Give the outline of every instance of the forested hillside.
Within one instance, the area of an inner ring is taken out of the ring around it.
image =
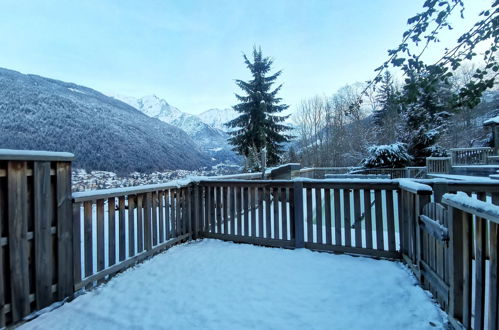
[[[125,173],[135,171],[146,172],[171,169],[197,169],[211,164],[211,160],[198,147],[184,131],[158,120],[147,116],[129,105],[86,87],[33,75],[26,75],[6,69],[0,69],[0,148],[49,150],[73,152],[76,157],[75,166],[93,170],[104,170]]]

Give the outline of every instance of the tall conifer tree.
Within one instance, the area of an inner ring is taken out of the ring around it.
[[[281,71],[271,74],[270,72],[273,61],[270,57],[263,57],[261,49],[253,48],[253,63],[243,54],[244,61],[253,78],[249,81],[236,80],[237,86],[242,89],[245,95],[236,94],[236,98],[241,102],[233,107],[240,115],[225,125],[235,130],[229,132],[232,136],[229,141],[234,146],[233,150],[248,158],[259,154],[265,147],[266,151],[267,165],[274,165],[279,163],[283,150],[282,144],[288,142],[291,137],[285,134],[290,128],[282,123],[290,116],[279,115],[281,112],[287,109],[288,105],[281,103],[282,99],[276,96],[283,84],[272,90],[272,86],[280,75]]]

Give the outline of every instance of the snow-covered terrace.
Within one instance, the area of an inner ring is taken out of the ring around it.
[[[110,282],[82,295],[74,300],[25,324],[21,329],[277,329],[443,329],[445,316],[402,263],[389,261],[316,252],[303,249],[293,250],[270,248],[205,239],[179,245],[113,278]]]

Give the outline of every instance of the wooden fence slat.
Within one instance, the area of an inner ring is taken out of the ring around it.
[[[325,208],[325,236],[326,234],[325,242],[328,246],[332,244],[332,237],[331,206],[331,190],[329,189],[325,189],[325,197],[324,195],[325,201],[324,200]]]
[[[118,199],[119,213],[119,226],[118,231],[119,235],[118,236],[119,240],[118,244],[119,250],[119,261],[122,261],[126,259],[126,218],[125,197],[121,195]]]
[[[303,182],[294,182],[292,191],[290,191],[290,214],[292,217],[290,222],[291,230],[291,239],[295,238],[295,248],[304,248],[304,233],[303,204],[304,206],[303,197]]]
[[[279,239],[279,210],[278,189],[273,187],[272,192],[272,200],[271,204],[273,209],[273,237],[271,238],[278,239]]]
[[[251,236],[253,237],[257,237],[256,226],[257,228],[256,215],[256,197],[257,189],[252,187],[249,191],[250,193],[250,202],[251,208],[250,206],[251,212]]]
[[[490,281],[489,286],[489,301],[488,320],[489,328],[492,330],[498,330],[499,326],[499,259],[499,225],[493,222],[490,222],[490,229],[489,233],[490,237],[490,272],[489,277]]]
[[[73,205],[73,252],[74,284],[78,283],[82,280],[81,263],[81,219],[81,203],[75,202]],[[1,219],[1,211],[0,213],[0,221]],[[0,198],[1,201],[1,195]]]
[[[53,302],[52,283],[53,270],[52,237],[51,229],[52,195],[50,177],[50,162],[34,162],[33,169],[34,209],[35,269],[35,277],[36,281],[35,286],[36,308],[41,309],[49,305]]]
[[[236,232],[236,187],[232,186],[230,188],[230,234],[235,236]]]
[[[351,211],[350,194],[351,190],[347,188],[343,189],[344,205],[344,220],[345,242],[345,246],[349,246],[348,247],[352,246],[351,241]]]
[[[340,189],[334,189],[334,206],[335,238],[335,245],[337,245],[341,246],[342,244],[342,237],[341,233],[342,229],[341,208],[340,199]]]
[[[135,255],[135,196],[133,195],[128,195],[128,253],[129,257],[131,257]]]
[[[306,220],[307,224],[307,242],[314,242],[313,237],[313,215],[312,194],[312,190],[311,188],[307,188],[306,190],[306,194],[307,214]]]
[[[84,204],[84,246],[85,272],[85,276],[87,277],[93,274],[93,246],[92,223],[92,215],[93,211],[92,202],[87,200]]]
[[[376,237],[377,249],[380,250],[384,250],[384,231],[383,227],[382,206],[382,195],[380,190],[375,190],[375,204],[376,226]]]
[[[450,222],[449,220],[449,232],[451,238],[449,242],[450,248],[450,253],[449,257],[451,261],[450,266],[451,277],[449,299],[449,315],[457,320],[461,321],[463,318],[463,286],[465,270],[463,266],[464,247],[463,240],[464,229],[463,220],[465,220],[462,213],[458,210],[452,208],[452,217]]]
[[[144,219],[144,249],[149,252],[152,248],[152,225],[151,220],[152,222],[152,194],[153,193],[149,192],[145,194]]]
[[[71,162],[56,162],[56,188],[57,224],[58,274],[58,298],[61,300],[73,294],[74,290],[73,258],[72,245],[73,247],[72,238],[73,231],[72,210],[71,179]]]
[[[27,275],[29,270],[28,261],[27,222],[27,181],[26,172],[27,166],[26,162],[18,161],[9,161],[7,164],[7,188],[9,251],[10,263],[11,315],[14,323],[18,321],[30,312],[29,297],[29,279]]]
[[[362,220],[361,216],[360,199],[360,189],[355,189],[353,193],[354,201],[354,218],[355,240],[355,246],[361,248],[362,248]]]
[[[476,225],[475,240],[476,244],[475,259],[475,300],[474,323],[474,329],[483,329],[485,317],[485,276],[486,264],[485,260],[486,246],[486,221],[480,217],[476,217]]]
[[[471,328],[472,312],[472,267],[473,269],[472,256],[474,247],[473,244],[474,241],[473,236],[473,220],[471,214],[464,213],[460,213],[461,219],[461,224],[464,235],[462,237],[460,241],[462,245],[462,260],[463,274],[460,274],[463,282],[462,288],[463,292],[461,297],[462,301],[461,311],[462,313],[463,325],[467,327],[468,329]],[[450,273],[450,278],[454,277],[454,273]],[[451,261],[449,255],[449,265]],[[450,268],[448,272],[452,272]]]
[[[97,271],[102,271],[105,267],[105,262],[104,239],[104,200],[99,198],[96,202],[96,238],[97,248],[96,252],[97,256]]]
[[[111,266],[115,264],[116,260],[116,230],[115,213],[116,205],[115,197],[110,197],[112,198],[108,198],[108,265]],[[86,211],[84,209],[84,220]],[[85,254],[85,261],[86,259],[86,252]],[[86,220],[83,221],[86,223]],[[85,244],[86,247],[86,241]],[[85,202],[84,205],[85,207]]]
[[[158,207],[159,217],[159,243],[163,243],[165,240],[165,225],[164,227],[165,219],[165,204],[164,206],[165,192],[163,191],[159,191],[158,195],[159,201]]]
[[[249,210],[248,197],[249,199],[248,191],[248,187],[244,187],[243,190],[243,196],[242,194],[243,199],[244,219],[243,229],[244,231],[244,236],[250,236],[249,233]]]
[[[183,202],[182,189],[177,189],[176,192],[176,213],[175,217],[176,221],[176,236],[179,236],[183,234],[183,229],[182,212]],[[215,210],[215,198],[213,198],[213,206],[212,211],[214,214]],[[213,215],[213,221],[215,221],[215,217]],[[213,227],[213,232],[215,229],[215,224]],[[212,196],[215,197],[215,194]]]
[[[138,194],[137,197],[136,210],[137,208],[137,253],[141,253],[144,250],[143,241],[143,194]]]
[[[214,187],[210,187],[209,190],[209,197],[210,217],[210,228],[209,232],[214,233],[215,233],[215,196],[214,191],[215,193]]]
[[[371,190],[365,189],[363,190],[364,194],[364,219],[365,223],[366,241],[366,248],[371,249],[373,248],[373,241],[372,220],[372,209],[371,194]]]
[[[222,231],[222,199],[221,199],[223,192],[223,187],[217,187],[215,191],[216,197],[216,213],[217,233],[221,233]]]
[[[263,188],[258,187],[258,225],[259,223],[258,230],[258,237],[263,238],[265,237],[264,232],[264,210],[263,206],[264,194]],[[231,233],[234,234],[234,232]]]
[[[281,225],[282,231],[282,239],[287,241],[288,237],[288,228],[287,221],[288,223],[287,208],[287,190],[286,188],[282,188],[280,192],[282,194],[280,194],[282,213],[282,221]]]
[[[152,197],[152,207],[151,211],[152,217],[152,246],[156,246],[158,243],[158,193],[159,192],[155,191],[151,193]]]
[[[315,189],[316,209],[316,242],[320,244],[324,243],[323,242],[323,225],[322,204],[322,193],[321,189]]]
[[[0,327],[5,327],[6,323],[5,297],[7,292],[4,284],[5,278],[4,274],[6,268],[10,267],[4,263],[6,258],[4,254],[4,249],[0,246]],[[6,226],[6,218],[8,217],[6,205],[8,203],[6,195],[8,193],[6,191],[0,181],[0,233],[3,233]]]
[[[229,212],[228,201],[229,186],[222,188],[222,192],[223,196],[222,200],[223,206],[223,233],[228,235],[229,231],[229,221],[228,216]]]
[[[391,190],[385,190],[386,193],[387,221],[388,247],[389,252],[390,251],[396,251],[395,225],[394,208],[394,204],[393,191]]]
[[[272,238],[272,229],[271,208],[271,193],[270,188],[264,188],[265,198],[265,212],[266,234],[265,238]]]

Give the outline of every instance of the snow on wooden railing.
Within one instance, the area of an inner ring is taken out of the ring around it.
[[[430,174],[446,174],[450,173],[452,168],[451,163],[451,157],[427,157],[426,160],[427,173]]]
[[[474,148],[455,148],[448,150],[450,151],[452,164],[453,166],[462,165],[480,165],[487,164],[487,157],[493,155],[495,149],[488,147],[476,147]]]
[[[499,257],[498,253],[499,225],[499,206],[491,203],[475,199],[462,192],[455,194],[445,194],[441,201],[450,207],[451,218],[449,222],[450,244],[450,295],[449,318],[456,327],[463,326],[468,329],[497,329],[499,320]],[[499,199],[495,198],[492,202],[497,203]]]

